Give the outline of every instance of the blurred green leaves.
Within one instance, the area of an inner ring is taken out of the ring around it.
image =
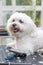
[[[41,5],[41,0],[36,0],[36,5]]]
[[[16,5],[32,5],[32,0],[16,0]]]
[[[16,5],[32,5],[32,0],[16,0]],[[41,5],[41,0],[36,0],[36,5]]]
[[[36,17],[35,22],[40,23],[41,17],[41,12],[40,11],[36,11]]]
[[[16,0],[16,5],[32,5],[32,0]],[[6,0],[6,5],[12,5],[12,0]],[[41,0],[36,0],[36,5],[41,5]]]
[[[11,0],[6,0],[6,5],[11,5],[12,4]]]

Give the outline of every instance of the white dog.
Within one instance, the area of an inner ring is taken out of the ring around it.
[[[19,13],[17,12],[13,14],[8,20],[7,25],[7,29],[10,35],[11,36],[13,36],[11,37],[15,40],[14,41],[6,45],[9,47],[13,47],[12,48],[19,51],[20,52],[27,53],[27,55],[31,53],[32,54],[38,50],[38,49],[43,48],[43,30],[38,29],[34,23],[31,18],[24,13]]]

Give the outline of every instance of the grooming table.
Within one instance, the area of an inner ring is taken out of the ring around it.
[[[37,53],[33,54],[35,55],[30,55],[24,59],[18,59],[20,58],[15,59],[15,57],[13,60],[7,61],[6,62],[5,57],[8,57],[6,56],[10,53],[9,52],[6,47],[6,45],[0,45],[0,65],[4,65],[2,64],[7,65],[16,65],[14,64],[19,65],[43,65],[43,55],[41,55]]]

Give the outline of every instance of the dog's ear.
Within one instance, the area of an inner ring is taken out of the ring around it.
[[[28,28],[28,32],[31,32],[29,33],[31,37],[36,37],[37,35],[37,28],[35,24],[34,25],[33,20],[31,23],[31,21],[27,24],[29,24]]]

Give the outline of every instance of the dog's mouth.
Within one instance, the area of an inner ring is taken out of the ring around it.
[[[13,32],[15,33],[20,31],[19,30],[18,28],[14,28]]]

